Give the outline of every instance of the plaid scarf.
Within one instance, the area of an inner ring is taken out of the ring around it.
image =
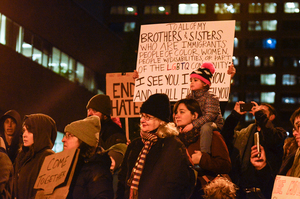
[[[179,136],[179,139],[183,142],[186,147],[187,147],[192,144],[196,142],[200,137],[200,130],[198,127],[197,129],[193,128],[191,131],[184,133],[179,133],[178,138]]]
[[[142,132],[140,133],[144,146],[140,153],[135,165],[132,171],[130,179],[132,180],[130,184],[130,194],[129,198],[132,199],[137,199],[138,197],[138,189],[140,178],[144,167],[145,159],[146,161],[146,156],[149,152],[151,148],[151,146],[157,141],[157,137],[155,134],[151,133],[156,131],[157,130],[148,133]]]

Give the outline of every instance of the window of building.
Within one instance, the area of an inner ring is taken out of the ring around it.
[[[135,27],[136,23],[134,22],[126,22],[124,25],[124,32],[131,32],[135,30]]]
[[[260,76],[258,75],[249,75],[251,74],[245,76],[246,80],[246,85],[260,85]]]
[[[64,77],[68,79],[69,79],[69,56],[66,54],[62,52],[61,54],[60,69],[60,74]]]
[[[275,64],[275,58],[272,56],[268,56],[270,57],[263,57],[263,66],[266,67],[273,67]]]
[[[112,6],[110,12],[110,14],[127,15],[137,15],[137,6]]]
[[[261,49],[262,47],[262,40],[260,39],[248,39],[246,42],[246,47],[250,49]]]
[[[276,85],[276,74],[261,74],[260,77],[261,85]]]
[[[294,96],[282,96],[282,103],[285,104],[299,104],[300,102],[300,97]]]
[[[200,3],[200,8],[199,11],[200,9],[200,14],[205,14],[206,12],[206,4],[202,3],[201,5]]]
[[[300,57],[283,57],[283,66],[286,67],[293,68],[293,67],[297,68],[295,67],[300,67]]]
[[[235,56],[233,56],[232,59],[234,66],[238,66],[239,64],[239,58]]]
[[[238,38],[235,37],[234,40],[234,48],[238,48]]]
[[[6,23],[6,16],[5,16],[0,13],[0,43],[4,45],[6,44],[5,40],[6,32],[6,27],[5,29]]]
[[[32,54],[32,37],[33,37],[31,32],[27,30],[24,29],[23,36],[22,48],[21,52],[24,56],[30,58],[31,60]]]
[[[229,97],[229,101],[230,103],[234,103],[239,101],[238,93],[236,92],[232,92],[234,93],[230,93]]]
[[[263,48],[266,49],[275,49],[276,47],[277,40],[272,38],[266,38],[268,39],[263,39]]]
[[[241,31],[241,21],[236,21],[235,27],[235,31]]]
[[[250,67],[254,67],[252,66],[256,67],[260,67],[261,65],[261,58],[257,56],[253,56],[255,57],[248,57],[247,60],[247,66]]]
[[[297,2],[287,2],[285,3],[284,4],[284,12],[287,13],[299,13],[299,3]]]
[[[49,69],[55,72],[56,73],[60,74],[60,68],[59,70],[60,62],[60,55],[61,51],[58,49],[54,47],[52,49],[52,57],[50,58],[49,65]]]
[[[221,14],[236,13],[240,13],[240,3],[217,3],[215,4],[214,13],[217,14]]]
[[[38,38],[40,37],[34,36],[33,39],[33,49],[32,60],[40,64],[42,64],[42,48],[43,44],[41,43],[43,43],[42,39]]]
[[[282,85],[296,85],[297,81],[297,77],[296,75],[288,74],[283,74],[282,81]]]
[[[68,79],[73,82],[75,81],[75,77],[76,73],[75,75],[76,69],[76,61],[71,57],[69,57],[69,62],[68,66],[69,64],[68,73]]]
[[[83,84],[84,78],[84,68],[83,64],[82,64],[79,62],[77,62],[76,71],[76,79],[75,81],[81,84]]]
[[[287,49],[300,49],[300,39],[282,39],[282,48]]]
[[[254,101],[258,103],[260,103],[260,93],[258,92],[247,92],[245,98],[245,102],[249,102]]]
[[[261,13],[262,11],[262,4],[260,3],[249,3],[248,10],[249,13]]]
[[[261,31],[262,29],[261,21],[248,21],[248,31]]]
[[[262,23],[263,31],[276,31],[277,29],[277,20],[263,20]]]
[[[168,6],[160,5],[148,5],[144,7],[144,14],[162,14],[169,15],[171,12],[171,6],[167,5]]]
[[[264,13],[276,13],[277,11],[277,3],[271,2],[269,3],[264,3]]]
[[[269,103],[271,104],[275,103],[275,92],[262,92],[261,95],[261,103]]]
[[[183,15],[187,15],[185,14],[189,15],[198,14],[199,12],[199,4],[195,3],[191,4],[179,4],[178,10],[179,14]]]

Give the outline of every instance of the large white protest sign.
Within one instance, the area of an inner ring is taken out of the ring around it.
[[[176,101],[185,97],[189,92],[189,74],[200,67],[203,62],[212,62],[217,68],[212,80],[211,91],[219,97],[220,101],[227,101],[229,96],[230,88],[230,77],[227,73],[228,66],[232,63],[233,50],[235,26],[235,20],[228,21],[187,22],[177,23],[141,25],[138,51],[137,64],[136,68],[140,77],[136,79],[134,95],[133,101],[138,102],[143,102],[151,95],[155,93],[166,93],[169,97],[170,101]]]
[[[285,176],[277,175],[275,180],[272,195],[272,199],[285,199],[287,198],[292,199],[296,198],[299,199],[300,197],[300,178]]]

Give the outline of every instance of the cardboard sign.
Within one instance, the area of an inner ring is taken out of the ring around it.
[[[57,193],[64,194],[62,198],[66,198],[68,194],[68,190],[74,173],[78,158],[79,149],[72,149],[68,150],[65,150],[62,152],[46,156],[38,176],[33,189],[42,189],[42,191],[38,191],[36,198],[53,198],[57,197]],[[64,191],[54,191],[59,185],[65,185],[59,189]]]
[[[133,98],[134,92],[135,82],[133,78],[133,73],[128,73],[124,74],[120,73],[108,73],[110,74],[106,74],[106,94],[110,96],[111,101],[112,105],[112,117],[125,117],[130,118],[135,117],[139,117],[139,115],[140,107],[142,103],[137,102],[133,102]]]
[[[212,62],[217,70],[212,79],[211,91],[222,101],[228,101],[230,90],[230,75],[227,74],[227,70],[232,62],[234,38],[235,26],[235,20],[228,21],[187,22],[177,23],[141,25],[138,51],[137,64],[136,68],[140,77],[136,79],[133,102],[143,102],[151,95],[155,93],[166,93],[171,101],[177,101],[186,97],[190,91],[189,86],[190,80],[189,76],[191,72],[198,69],[203,62]]]
[[[287,199],[285,198],[293,199],[295,198],[299,199],[300,197],[300,178],[294,177],[285,176],[277,175],[275,180],[272,195],[272,199]]]

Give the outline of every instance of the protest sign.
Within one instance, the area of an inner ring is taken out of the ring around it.
[[[170,101],[176,101],[185,97],[189,92],[189,74],[200,67],[203,62],[212,62],[217,70],[212,79],[211,92],[218,96],[221,101],[227,101],[229,97],[230,87],[230,77],[227,73],[228,66],[232,63],[233,50],[235,26],[235,20],[228,21],[187,22],[177,23],[141,25],[138,51],[137,64],[136,68],[140,77],[136,79],[133,102],[143,102],[151,95],[155,93],[166,93],[169,97]]]
[[[299,199],[300,197],[300,178],[294,177],[285,176],[277,175],[275,180],[272,195],[272,199],[285,199],[287,198],[291,199],[295,198]]]
[[[106,94],[110,96],[111,101],[112,105],[112,117],[125,117],[130,118],[135,117],[139,117],[139,112],[141,104],[137,102],[133,102],[134,88],[135,82],[133,78],[133,72],[124,74],[120,73],[110,73],[106,74]]]
[[[58,198],[56,197],[62,198],[66,198],[68,194],[69,189],[75,169],[77,162],[79,151],[78,149],[71,149],[69,150],[65,150],[62,152],[46,156],[34,186],[34,189],[43,189],[37,192],[36,198]]]

